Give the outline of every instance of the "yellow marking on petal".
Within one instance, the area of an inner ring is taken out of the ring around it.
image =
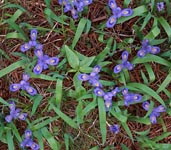
[[[73,8],[71,11],[72,14],[76,14],[76,12]]]
[[[125,60],[127,59],[127,55],[125,54],[123,57],[124,61]]]
[[[113,2],[111,5],[111,8],[115,8],[116,6]]]
[[[111,105],[112,104],[108,102],[107,104],[106,102],[106,106],[108,109]]]
[[[157,49],[153,47],[152,50],[153,53],[157,52]]]
[[[115,18],[113,16],[110,20],[110,22],[111,24],[115,22]]]
[[[100,91],[97,92],[99,95],[103,93]]]
[[[138,96],[134,96],[134,100],[137,100],[138,98]]]
[[[54,63],[55,61],[56,60],[52,59],[51,58],[50,63]]]
[[[30,88],[29,87],[28,92],[32,93],[34,91],[32,90],[34,89]]]
[[[27,137],[30,137],[31,135],[28,131],[26,134]]]
[[[16,89],[19,87],[15,85],[14,84],[13,88]]]
[[[124,95],[127,94],[127,90],[123,90],[123,93]]]
[[[140,52],[140,56],[143,56],[145,54],[142,50],[142,52]]]
[[[33,38],[37,36],[36,35],[35,32],[31,34],[32,39]]]
[[[83,4],[88,4],[90,2],[87,0],[83,2],[85,3]]]
[[[123,14],[128,14],[128,11],[123,11]]]
[[[25,43],[25,46],[24,46],[26,49],[29,48],[27,43],[26,45]]]
[[[121,70],[121,66],[117,66],[117,70]]]
[[[162,111],[164,110],[164,107],[159,107],[159,110]]]
[[[153,115],[151,118],[151,122],[155,121],[155,117]]]
[[[39,66],[37,66],[36,70],[39,71],[40,71],[41,67]]]
[[[39,56],[41,56],[41,53],[39,49],[37,52],[38,57]]]
[[[113,91],[112,94],[116,94],[116,91]]]
[[[95,85],[95,86],[99,86],[99,85],[98,81]]]
[[[149,104],[145,104],[145,108],[148,109],[149,109],[150,105]]]
[[[22,114],[20,114],[20,118],[24,118],[24,115]]]
[[[33,142],[31,147],[33,148],[37,147],[36,146]]]
[[[85,75],[83,75],[82,78],[85,79],[88,77]]]
[[[98,72],[100,70],[97,68],[95,68],[95,72]]]

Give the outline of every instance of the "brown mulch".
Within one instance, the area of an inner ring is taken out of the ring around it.
[[[64,140],[63,133],[69,133],[75,137],[74,142],[71,146],[71,149],[76,150],[80,150],[80,145],[82,146],[81,150],[86,150],[96,145],[100,145],[101,149],[105,148],[101,145],[101,136],[99,128],[98,109],[95,109],[89,113],[86,117],[87,122],[80,126],[80,133],[68,126],[60,119],[52,123],[52,126],[58,126],[60,129],[59,133],[56,137],[57,140],[63,144],[61,149],[65,149],[64,144]],[[22,0],[24,1],[16,0],[11,0],[10,3],[19,4],[31,14],[24,13],[17,19],[16,23],[26,22],[32,25],[51,29],[51,28],[44,14],[44,10],[46,6],[43,0],[34,1]],[[52,31],[40,32],[38,37],[38,41],[43,44],[46,53],[51,56],[59,55],[60,49],[65,42],[66,39],[70,39],[67,44],[71,43],[75,33],[69,27],[65,26],[66,31],[65,35]],[[23,40],[9,39],[5,39],[5,35],[9,32],[8,25],[0,25],[0,49],[4,50],[10,58],[9,60],[0,56],[0,70],[8,66],[19,59],[19,57],[13,55],[12,52],[20,52],[20,47],[23,43]],[[97,29],[93,28],[88,34],[83,34],[76,45],[75,50],[86,56],[91,56],[99,54],[105,47],[105,44],[100,42],[98,38],[99,33],[93,32]],[[0,97],[8,100],[14,97],[18,98],[20,102],[30,105],[33,103],[26,97],[21,96],[18,92],[13,93],[9,92],[9,85],[12,83],[16,83],[20,81],[22,77],[23,69],[20,68],[10,73],[6,76],[0,79]],[[30,83],[37,86],[39,92],[44,96],[43,100],[38,109],[36,114],[43,116],[56,116],[53,111],[42,113],[42,110],[46,109],[48,102],[48,98],[54,95],[54,94],[44,89],[55,88],[55,82],[45,81],[38,79],[31,79]],[[88,17],[92,22],[92,26],[94,27],[107,20],[108,14],[104,6],[107,5],[108,0],[102,0],[100,1],[96,0],[93,4],[89,6],[88,14],[83,14],[83,16]],[[132,29],[135,22],[138,18],[136,17],[120,25],[116,25],[114,29],[105,29],[105,38],[114,37],[118,43],[124,40],[124,38],[132,37],[133,33]],[[132,142],[123,129],[121,129],[121,134],[115,135],[107,131],[107,140],[104,146],[110,145],[114,145],[116,150],[121,150],[120,144],[122,143],[129,147],[132,150],[140,150],[139,142],[132,143]],[[150,63],[156,76],[156,80],[148,86],[154,90],[158,89],[158,85],[160,85],[167,75],[161,68],[160,64]],[[62,111],[71,118],[75,118],[75,111],[78,103],[74,100],[70,99],[62,103]],[[134,82],[142,83],[143,81],[141,77],[140,70],[141,70],[148,76],[145,67],[142,65],[137,65],[134,70],[130,72],[131,81]],[[136,135],[134,131],[146,131],[150,126],[134,122],[129,121],[128,124],[135,138]],[[152,138],[159,135],[163,132],[160,123],[155,125],[151,126],[149,137]],[[133,115],[141,116],[146,115],[140,104],[127,109]],[[61,13],[60,7],[57,1],[51,0],[51,8],[56,15],[60,15]],[[9,8],[4,10],[0,9],[0,15],[7,19],[9,14],[11,15],[17,10],[13,8]],[[168,133],[171,130],[171,117],[163,113],[163,119],[166,125]],[[72,74],[68,74],[68,77],[65,79],[63,84],[65,88],[72,86]],[[27,125],[17,121],[17,126],[21,134],[23,133]],[[132,52],[129,59],[133,58],[136,54],[136,50],[130,45]],[[0,142],[0,150],[7,150],[7,145]],[[153,22],[149,22],[147,28],[142,32],[148,33]],[[120,56],[121,52],[114,54],[111,59],[117,60]],[[162,141],[166,143],[170,143],[171,135]],[[122,7],[123,5],[123,0],[117,0],[118,5]],[[161,92],[160,96],[165,100],[167,100],[167,96]],[[55,23],[55,29],[61,28],[61,24]],[[140,44],[139,39],[135,38],[134,43],[136,45]],[[115,118],[109,118],[111,123],[116,123]],[[25,33],[29,36],[29,29],[24,28]],[[134,0],[130,8],[136,7]],[[112,69],[117,64],[113,64],[108,67]],[[49,150],[50,149],[46,143],[44,149]],[[37,119],[34,115],[31,119]],[[170,85],[167,90],[171,91]],[[78,22],[77,20],[75,24],[77,26]],[[110,80],[110,76],[106,78]],[[16,150],[19,149],[16,145]],[[48,73],[45,70],[44,73]]]

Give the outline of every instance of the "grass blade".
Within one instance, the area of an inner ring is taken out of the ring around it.
[[[13,71],[18,68],[23,67],[21,66],[25,65],[25,61],[24,60],[20,60],[16,62],[5,68],[1,70],[0,71],[0,78],[9,73]]]
[[[137,57],[131,62],[134,64],[139,64],[149,62],[155,62],[162,65],[169,67],[171,66],[171,63],[165,59],[164,59],[161,57],[156,55],[148,54],[143,58],[139,58]]]
[[[102,137],[102,143],[104,144],[106,140],[106,111],[103,98],[99,97],[98,97],[97,101],[98,100],[99,117],[100,123],[100,129]]]
[[[171,70],[165,79],[159,87],[156,92],[159,93],[162,91],[170,84],[171,80]]]
[[[34,99],[34,103],[32,107],[32,110],[31,115],[32,117],[35,113],[37,109],[40,104],[41,100],[42,102],[43,96],[39,95],[37,95]]]
[[[8,145],[8,150],[14,150],[15,149],[14,146],[13,137],[11,133],[11,130],[7,130],[6,132],[6,136]]]
[[[0,103],[2,103],[4,105],[9,106],[9,102],[8,104],[4,99],[0,97]]]
[[[70,49],[66,44],[64,47],[68,61],[70,65],[73,69],[78,69],[79,67],[79,62],[80,64],[79,59],[76,53]]]
[[[62,112],[52,104],[51,105],[51,106],[58,116],[62,118],[68,125],[76,129],[78,128],[77,124],[70,118]]]
[[[87,21],[87,19],[86,18],[82,18],[79,23],[76,31],[74,39],[73,39],[71,47],[72,49],[73,50],[76,44],[81,36],[82,33],[86,25]]]
[[[133,10],[134,13],[132,13],[134,14],[128,17],[122,17],[118,19],[117,24],[119,24],[131,19],[132,18],[137,17],[135,16],[140,16],[144,13],[148,11],[146,8],[146,6],[142,5],[144,6],[140,6],[134,9]]]
[[[62,92],[63,80],[59,79],[58,78],[56,85],[56,93],[55,91],[56,95],[56,102],[55,103],[58,108],[60,108],[60,106],[62,98]]]
[[[152,89],[145,85],[140,83],[130,83],[127,85],[138,89],[141,91],[142,91],[147,94],[151,96],[152,97],[153,97],[160,103],[164,106],[166,107],[164,102],[160,96]]]
[[[53,136],[48,130],[45,126],[44,128],[41,129],[41,132],[44,137],[48,142],[51,148],[56,150],[60,150],[59,143],[55,140]]]
[[[171,28],[168,22],[162,17],[158,18],[158,20],[164,29],[167,35],[168,35],[169,41],[170,43],[171,41]]]

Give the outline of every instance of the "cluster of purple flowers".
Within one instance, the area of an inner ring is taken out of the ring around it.
[[[52,65],[53,66],[58,64],[59,60],[59,58],[57,57],[49,57],[48,55],[44,55],[43,52],[43,45],[36,42],[37,36],[37,31],[36,29],[32,29],[30,35],[31,40],[30,41],[26,43],[21,46],[21,51],[24,52],[30,49],[31,48],[35,48],[34,52],[37,57],[38,61],[37,60],[37,64],[34,68],[33,71],[35,74],[39,74],[44,70],[48,69],[48,65]]]
[[[112,105],[112,98],[115,97],[116,97],[117,93],[121,92],[120,91],[118,87],[116,87],[112,90],[109,92],[104,92],[102,84],[99,81],[99,77],[98,73],[100,72],[101,68],[99,65],[96,65],[93,69],[93,71],[89,74],[91,75],[85,74],[80,74],[78,75],[78,79],[82,81],[88,81],[94,88],[95,86],[94,93],[95,95],[103,98],[105,102],[106,112],[107,110],[108,112]],[[128,93],[128,89],[126,88],[125,87],[122,91],[122,93],[124,97],[125,105],[127,106],[132,103],[141,101],[142,97],[140,94],[130,93]],[[125,51],[123,55],[123,60],[124,58],[125,63],[129,64],[128,60],[127,62],[128,55],[129,54]]]
[[[115,95],[119,92],[119,88],[117,87],[115,87],[112,91],[108,92],[104,92],[102,89],[97,87],[97,88],[94,89],[94,93],[96,96],[103,97],[103,98],[105,102],[106,111],[109,111],[110,107],[111,109],[112,103],[112,98],[115,97],[117,96]]]
[[[156,54],[160,52],[160,48],[157,46],[152,46],[149,44],[149,40],[146,39],[142,41],[142,48],[138,51],[137,56],[141,58],[145,56],[145,55],[149,53],[154,54]]]
[[[136,102],[138,102],[142,100],[142,96],[139,94],[133,93],[129,93],[127,88],[125,88],[122,90],[122,94],[124,97],[124,103],[127,107],[128,106],[133,103]]]
[[[78,75],[78,79],[82,81],[88,81],[94,88],[95,86],[94,93],[95,95],[100,97],[104,97],[106,110],[107,112],[112,105],[112,97],[115,97],[116,95],[119,91],[118,87],[117,87],[110,92],[107,92],[105,93],[102,88],[103,88],[102,84],[99,81],[99,77],[98,73],[100,72],[101,68],[99,65],[96,65],[93,69],[93,71],[89,74],[91,75],[85,74],[80,74]]]
[[[68,12],[70,11],[73,18],[76,19],[78,18],[78,13],[83,11],[84,7],[92,3],[92,0],[58,0],[58,1],[60,5],[64,5],[65,6],[64,8],[64,12]]]
[[[93,68],[93,71],[89,74],[91,75],[85,74],[80,74],[78,75],[78,79],[82,81],[88,81],[93,87],[102,88],[102,85],[99,81],[99,77],[98,73],[100,72],[101,68],[101,66],[97,65]]]
[[[165,112],[166,110],[166,109],[163,105],[159,105],[158,107],[153,108],[153,109],[150,115],[150,122],[153,124],[157,123],[157,116],[158,118],[161,112]],[[148,111],[150,107],[150,103],[147,101],[145,101],[145,103],[144,101],[142,105],[145,110]]]
[[[163,10],[164,8],[164,2],[158,2],[157,5],[157,9],[159,12]]]
[[[25,73],[23,75],[23,79],[19,82],[21,83],[15,83],[10,85],[10,91],[14,92],[15,91],[20,90],[18,89],[26,90],[28,94],[32,95],[33,96],[37,94],[37,90],[31,86],[30,87],[30,83],[27,81],[30,79],[30,75]]]
[[[57,57],[50,57],[47,55],[43,55],[42,46],[38,48],[36,48],[34,52],[38,59],[37,64],[34,68],[33,71],[35,74],[39,74],[44,70],[48,69],[48,65],[57,65],[59,61],[59,58]]]
[[[154,54],[158,54],[160,51],[160,47],[156,46],[151,46],[149,42],[149,40],[145,39],[142,42],[142,46],[140,50],[138,51],[137,55],[139,58],[143,58],[145,55],[149,53]],[[129,70],[132,70],[134,67],[134,65],[129,62],[128,59],[129,54],[126,50],[122,52],[122,63],[118,65],[115,66],[113,72],[114,70],[115,75],[116,74],[120,72],[125,68]]]
[[[22,45],[21,44],[20,50],[23,52],[25,52],[34,47],[39,47],[40,45],[36,42],[37,36],[37,30],[36,29],[32,29],[30,35],[31,40],[28,42]]]
[[[110,132],[115,133],[113,134],[118,134],[120,130],[119,127],[119,125],[115,124],[114,125],[110,125],[109,128]]]
[[[14,101],[10,101],[9,104],[10,111],[10,115],[7,115],[5,118],[6,122],[10,123],[13,119],[19,119],[24,121],[25,119],[26,121],[27,113],[22,113],[20,109],[17,108],[16,110],[16,106]],[[21,143],[20,146],[22,147],[20,148],[29,147],[33,150],[37,150],[39,149],[39,145],[34,142],[33,143],[32,137],[31,139],[32,134],[31,130],[27,129],[26,131],[25,129],[24,139]]]
[[[39,149],[39,145],[37,143],[33,142],[32,135],[32,134],[31,130],[27,129],[28,130],[25,130],[24,136],[24,140],[22,141],[20,145],[22,149],[23,148],[28,147],[32,149],[33,150],[38,150]]]
[[[118,65],[115,66],[113,71],[115,72],[113,73],[117,73],[116,74],[120,72],[125,68],[129,70],[132,70],[134,67],[134,65],[129,62],[128,59],[129,53],[127,51],[123,51],[125,52],[122,52],[122,63]]]
[[[7,115],[5,118],[5,119],[7,122],[11,122],[13,119],[17,119],[17,118],[21,120],[25,120],[27,116],[27,113],[21,113],[21,110],[20,109],[16,109],[16,105],[15,105],[14,101],[10,101],[12,102],[9,102],[10,114],[11,115]]]
[[[123,10],[119,7],[117,5],[115,0],[109,0],[108,6],[109,4],[109,6],[112,10],[113,15],[110,17],[106,23],[106,26],[109,28],[115,27],[114,26],[116,23],[118,18],[120,18],[122,16],[126,17],[127,16],[131,16],[133,14],[133,10],[129,8],[123,9]]]

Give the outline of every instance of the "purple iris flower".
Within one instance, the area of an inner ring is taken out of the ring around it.
[[[129,104],[135,103],[133,102],[138,102],[142,100],[142,96],[140,94],[130,93],[129,93],[127,88],[124,88],[122,91],[122,93],[124,97],[124,103],[127,107]]]
[[[146,102],[143,102],[142,107],[143,105],[144,110],[148,111],[150,107],[150,103],[148,101],[144,101]]]
[[[150,122],[153,124],[157,123],[157,115],[156,117],[155,113],[152,112],[150,115]]]
[[[119,7],[117,5],[115,1],[116,0],[109,0],[108,6],[109,4],[109,6],[112,10],[113,15],[110,17],[106,23],[106,26],[109,28],[115,27],[114,26],[116,23],[118,18],[120,18],[122,16],[126,17],[127,16],[131,16],[133,14],[133,10],[129,8],[123,9],[123,10]]]
[[[114,96],[115,97],[118,92],[120,92],[119,88],[117,87],[115,87],[111,92],[113,97]]]
[[[129,53],[127,51],[123,51],[125,52],[122,52],[122,63],[118,65],[115,66],[113,71],[115,72],[113,73],[117,73],[116,74],[120,72],[125,68],[129,70],[132,70],[134,67],[134,65],[129,62],[128,59]]]
[[[112,103],[112,97],[115,97],[116,95],[119,91],[118,87],[114,88],[112,91],[108,92],[105,93],[101,88],[97,87],[94,89],[94,93],[96,96],[103,97],[104,101],[105,101],[105,105],[106,111],[109,111],[110,107],[111,109]]]
[[[78,75],[78,79],[82,81],[88,81],[93,87],[97,87],[101,88],[102,86],[102,85],[99,81],[99,77],[98,73],[100,72],[101,68],[99,65],[95,65],[97,66],[94,66],[93,71],[89,74],[91,75],[85,74],[80,74]]]
[[[150,122],[153,124],[157,123],[157,117],[159,117],[161,112],[165,112],[166,110],[166,109],[163,105],[159,105],[158,107],[153,108],[153,109],[150,115]],[[142,105],[143,107],[147,112],[149,110],[150,104],[147,100],[145,103],[144,101]]]
[[[79,80],[84,81],[88,81],[90,78],[90,76],[86,74],[79,74],[78,77]]]
[[[103,97],[105,93],[104,92],[102,89],[97,87],[97,88],[94,89],[94,93],[96,96]]]
[[[73,19],[77,19],[78,17],[78,13],[76,9],[74,8],[71,9],[71,14],[73,18]]]
[[[163,106],[161,105],[159,106],[154,108],[150,115],[150,122],[153,124],[157,123],[157,117],[159,117],[161,112],[165,112],[166,110],[167,109]]]
[[[83,11],[84,7],[92,3],[92,0],[58,0],[58,1],[60,5],[64,5],[64,12],[68,12],[70,11],[73,18],[76,19],[78,18],[78,13]]]
[[[23,75],[23,79],[19,82],[21,83],[15,83],[10,85],[10,91],[14,92],[20,89],[25,90],[26,90],[27,93],[33,96],[37,94],[37,93],[36,89],[31,86],[30,85],[28,81],[27,83],[28,79],[29,81],[30,75],[25,73]]]
[[[33,47],[36,47],[37,45],[36,38],[37,40],[37,30],[36,29],[32,29],[30,33],[30,38],[32,39],[28,42],[22,45],[21,46],[20,48],[22,52],[24,52],[28,50]]]
[[[59,58],[57,57],[50,57],[47,55],[43,55],[43,52],[41,47],[37,49],[34,51],[34,52],[38,59],[37,64],[34,68],[33,71],[35,74],[40,74],[42,71],[47,69],[48,67],[48,65],[57,65],[59,61]]]
[[[17,119],[17,118],[21,120],[25,120],[27,116],[27,113],[23,113],[19,112],[22,111],[20,109],[16,109],[16,105],[15,105],[14,101],[9,102],[10,106],[9,104],[10,111],[10,115],[7,115],[5,118],[5,119],[7,122],[11,122],[13,119]]]
[[[163,10],[164,8],[164,2],[158,2],[157,5],[157,9],[159,12]]]
[[[115,124],[114,125],[110,125],[109,128],[112,133],[117,134],[119,133],[120,129],[119,130],[119,125]]]
[[[127,106],[132,103],[141,101],[142,97],[140,94],[129,93],[125,95],[124,96],[125,105]]]
[[[92,72],[98,74],[101,70],[101,66],[100,65],[96,65],[96,67],[95,65]]]
[[[122,94],[125,95],[129,94],[128,93],[128,88],[123,88],[122,90]]]
[[[112,106],[112,99],[109,99],[105,100],[105,107],[107,113],[109,110]]]
[[[102,84],[98,81],[100,80],[89,80],[92,81],[88,83],[92,83],[90,84],[94,87],[97,87],[102,88]]]
[[[159,113],[167,111],[166,110],[166,108],[162,105],[160,105],[154,109],[154,111]]]
[[[107,113],[109,110],[112,106],[112,99],[113,95],[112,92],[109,92],[105,93],[103,97],[105,101],[105,106]]]
[[[39,145],[37,143],[33,142],[32,138],[32,134],[31,130],[27,129],[28,130],[25,130],[24,136],[24,140],[22,141],[20,145],[21,147],[22,148],[29,147],[33,150],[39,150]]]
[[[108,100],[112,100],[113,94],[110,92],[108,92],[104,94],[104,100],[107,101]]]
[[[146,39],[142,41],[142,48],[138,51],[137,56],[141,58],[145,56],[145,55],[149,53],[154,54],[156,54],[160,52],[160,48],[157,46],[152,46],[149,44],[149,40]]]

